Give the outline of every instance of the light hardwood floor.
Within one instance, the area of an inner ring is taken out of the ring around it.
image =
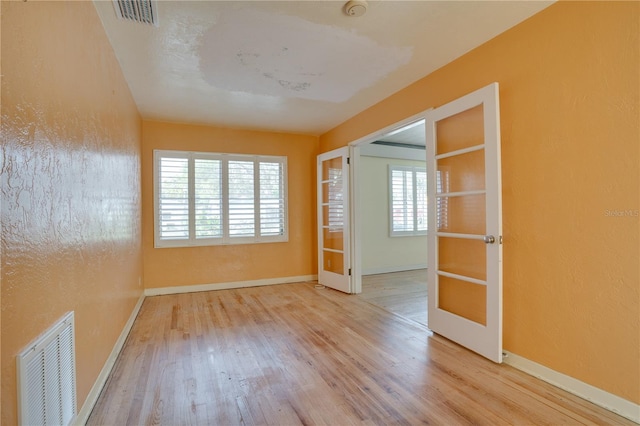
[[[413,320],[427,326],[427,269],[414,270],[362,276],[362,292],[358,296],[389,311]]]
[[[325,424],[329,425],[374,424],[498,425],[633,424],[624,419],[505,365],[497,365],[431,333],[424,326],[388,312],[358,297],[303,283],[253,288],[150,297],[146,299],[121,354],[87,424],[124,425],[152,424],[175,425],[269,425]]]

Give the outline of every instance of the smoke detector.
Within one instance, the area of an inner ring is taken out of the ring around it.
[[[349,16],[356,17],[362,16],[366,13],[368,5],[366,0],[352,0],[347,2],[344,8],[345,13]]]

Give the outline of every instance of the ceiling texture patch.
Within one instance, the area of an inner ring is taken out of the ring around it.
[[[248,8],[225,12],[216,23],[201,38],[199,47],[200,67],[203,79],[215,88],[252,94],[338,103],[345,102],[361,90],[373,85],[397,69],[409,63],[412,57],[412,48],[382,46],[368,38],[343,28],[315,23],[293,16],[283,15]]]
[[[224,127],[288,132],[319,135],[413,83],[551,4],[543,1],[370,1],[365,15],[358,17],[348,15],[345,8],[347,1],[276,1],[272,0],[196,1],[155,1],[159,26],[134,23],[115,14],[113,1],[93,0],[96,8],[140,113],[143,119],[180,122]]]

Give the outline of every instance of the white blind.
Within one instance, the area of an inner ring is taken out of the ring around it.
[[[344,225],[343,188],[342,168],[328,168],[328,175],[329,180],[328,185],[328,224],[330,232],[339,232],[343,230]]]
[[[157,247],[281,241],[287,241],[287,190],[286,157],[281,157],[171,151],[155,151],[156,218],[155,243]]]
[[[160,158],[159,205],[159,230],[160,238],[167,240],[188,238],[189,234],[189,201],[188,178],[188,158],[182,158],[164,157]]]
[[[259,176],[260,196],[259,204],[260,212],[260,231],[262,236],[280,235],[284,232],[285,224],[285,204],[284,189],[283,164],[278,162],[260,162]]]
[[[402,169],[393,169],[391,172],[392,223],[392,228],[393,232],[414,231],[414,206],[413,199],[414,195],[413,186],[413,177],[411,171]]]
[[[222,222],[223,218],[222,210],[221,165],[221,160],[200,159],[196,158],[194,161],[194,175],[195,179],[194,186],[195,198],[194,202],[195,214],[195,238],[202,238],[221,237],[223,234]]]
[[[448,229],[448,197],[436,197],[436,219],[437,229],[441,231]],[[444,170],[438,170],[436,173],[436,194],[449,193],[449,172]]]
[[[401,235],[424,234],[427,229],[427,200],[426,171],[424,168],[403,166],[390,166],[390,213],[391,235]]]
[[[426,170],[415,169],[414,171],[415,175],[415,197],[416,203],[415,212],[416,214],[415,231],[427,231],[427,223],[428,219],[427,214],[427,177]]]
[[[228,202],[229,232],[230,237],[255,236],[255,227],[256,223],[254,192],[254,161],[229,161],[228,166],[228,187],[229,195]]]

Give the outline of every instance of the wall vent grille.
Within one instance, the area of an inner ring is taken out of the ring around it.
[[[115,11],[118,18],[130,20],[136,22],[158,26],[157,11],[157,4],[155,0],[113,0]]]
[[[76,382],[74,336],[74,312],[69,312],[60,320],[19,354],[17,358],[17,373],[19,420],[20,425],[69,425],[76,415]]]

